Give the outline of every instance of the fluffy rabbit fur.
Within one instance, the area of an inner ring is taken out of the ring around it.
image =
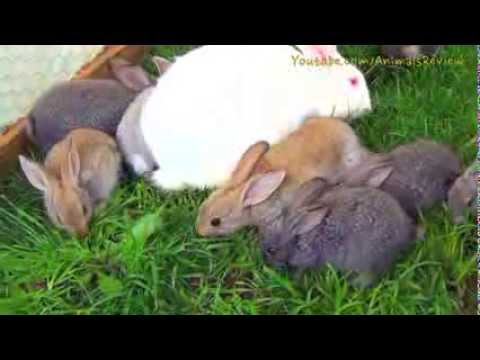
[[[83,236],[87,234],[89,223],[96,205],[108,199],[118,182],[121,162],[121,157],[114,139],[102,132],[91,129],[79,129],[73,131],[62,141],[53,147],[47,157],[43,166],[20,155],[20,164],[26,176],[32,185],[44,194],[46,208],[49,217],[54,224],[74,234]]]
[[[269,144],[265,142],[260,142],[252,146],[244,155],[228,182],[210,196],[201,207],[197,221],[197,232],[203,236],[220,236],[230,234],[246,225],[255,225],[263,217],[266,221],[280,211],[285,200],[294,189],[304,182],[316,177],[332,178],[339,172],[362,163],[372,155],[363,148],[351,127],[343,120],[331,118],[311,118],[299,129],[270,149]]]
[[[61,83],[53,87],[37,100],[28,117],[27,128],[27,135],[45,154],[71,131],[80,128],[91,128],[103,131],[110,135],[115,135],[119,123],[123,115],[135,98],[145,89],[155,85],[155,81],[139,66],[135,66],[122,59],[113,59],[110,65],[116,80],[102,79],[75,80]],[[158,66],[163,66],[162,59],[153,59]]]
[[[142,91],[128,108],[122,118],[117,130],[116,137],[120,148],[124,156],[126,162],[136,175],[144,175],[158,169],[158,167],[152,154],[146,143],[141,130],[140,123],[143,107],[154,91],[153,85]],[[163,58],[154,57],[153,60],[157,68],[159,75],[163,75],[172,64]]]
[[[449,192],[448,200],[448,204],[453,216],[455,223],[459,224],[465,222],[465,216],[468,211],[474,216],[477,214],[478,178],[477,163],[471,165],[462,176],[458,178]]]
[[[461,173],[462,165],[460,160],[451,149],[442,144],[426,140],[418,140],[416,142],[398,147],[388,154],[373,156],[357,167],[349,169],[344,173],[338,175],[336,181],[343,182],[349,186],[357,186],[368,185],[377,187],[395,197],[410,216],[416,218],[419,212],[427,210],[439,203],[446,201],[451,186]]]
[[[373,188],[348,188],[341,186],[331,186],[323,179],[315,179],[303,185],[295,195],[295,199],[287,211],[283,221],[263,225],[260,229],[263,251],[268,262],[277,266],[287,265],[301,270],[321,267],[328,263],[343,271],[355,276],[352,280],[352,284],[361,287],[368,287],[374,284],[380,274],[388,270],[398,256],[412,244],[416,237],[416,228],[412,220],[404,211],[395,199],[386,193]]]
[[[334,45],[301,45],[303,55],[293,47],[278,45],[212,45],[198,48],[177,59],[175,63],[159,81],[152,95],[148,100],[142,113],[141,127],[144,138],[159,168],[151,178],[154,184],[166,190],[176,190],[186,187],[214,187],[226,182],[239,160],[241,154],[252,144],[262,140],[274,144],[299,127],[307,116],[332,116],[344,118],[355,118],[370,110],[372,105],[364,75],[352,65],[346,65]],[[309,59],[316,57],[338,59],[342,64],[318,66],[300,66],[294,62],[303,56]]]

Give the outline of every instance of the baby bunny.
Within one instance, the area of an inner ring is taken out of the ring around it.
[[[294,196],[295,200],[290,205],[284,219],[283,226],[264,226],[260,229],[262,246],[267,261],[274,265],[287,265],[301,270],[319,268],[328,263],[340,270],[356,277],[351,280],[352,285],[364,288],[372,286],[377,280],[379,276],[390,268],[399,255],[413,243],[416,237],[416,228],[413,222],[394,198],[387,194],[374,188],[349,188],[341,186],[331,186],[323,179],[315,179],[304,184]]]
[[[477,214],[477,201],[478,191],[477,187],[478,183],[478,178],[477,163],[471,165],[462,176],[458,178],[449,192],[448,201],[449,208],[450,208],[454,218],[454,222],[458,224],[465,222],[465,215],[467,208],[473,216]]]
[[[227,181],[242,154],[250,145],[260,141],[275,144],[300,126],[307,116],[331,116],[346,119],[356,118],[371,110],[371,101],[366,81],[362,73],[354,65],[347,64],[334,45],[300,45],[303,54],[293,47],[286,45],[211,45],[200,47],[177,59],[175,63],[159,81],[142,112],[141,128],[146,143],[159,167],[151,176],[153,184],[166,190],[177,190],[187,187],[216,187]],[[334,59],[340,62],[330,65],[307,65],[307,59],[319,58],[324,59]]]
[[[310,118],[303,126],[281,142],[271,148],[267,142],[259,142],[249,148],[245,153],[229,181],[211,195],[200,208],[197,223],[197,231],[202,236],[221,236],[230,234],[245,226],[273,221],[281,210],[283,203],[292,191],[302,183],[316,177],[332,178],[338,173],[363,162],[371,155],[362,146],[352,128],[342,120],[331,118]]]
[[[121,162],[121,157],[115,141],[109,136],[102,132],[91,129],[78,129],[73,131],[63,140],[52,148],[47,157],[43,166],[20,155],[20,165],[27,178],[34,187],[43,192],[48,216],[55,225],[64,229],[73,234],[83,236],[88,233],[88,227],[95,206],[108,199],[118,182]]]
[[[441,45],[383,45],[381,49],[382,55],[389,58],[417,58],[422,56],[426,56],[430,57],[434,56],[438,53],[441,48]]]
[[[48,153],[51,148],[65,137],[70,131],[80,128],[91,128],[103,131],[113,136],[124,113],[138,94],[146,88],[156,84],[140,66],[135,66],[122,59],[111,60],[111,69],[117,80],[104,79],[75,80],[64,82],[54,86],[37,100],[28,116],[27,133],[29,137],[44,153]]]
[[[373,156],[362,164],[339,175],[337,179],[349,186],[357,186],[368,185],[377,187],[395,197],[409,215],[413,218],[417,218],[419,211],[426,211],[438,203],[446,201],[448,196],[448,191],[461,172],[462,164],[458,157],[447,146],[426,140],[420,140],[411,144],[403,145],[398,147],[388,154]]]

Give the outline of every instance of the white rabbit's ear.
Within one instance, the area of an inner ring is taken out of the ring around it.
[[[49,187],[49,180],[45,170],[41,165],[30,160],[23,156],[19,156],[19,161],[22,169],[25,175],[31,184],[37,189],[45,193],[46,193]]]
[[[326,60],[330,58],[334,58],[338,57],[339,53],[338,52],[337,45],[296,45],[302,51],[305,56],[309,56],[316,57]]]

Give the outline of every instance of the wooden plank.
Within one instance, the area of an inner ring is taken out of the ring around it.
[[[108,61],[113,58],[119,56],[133,63],[139,63],[150,49],[150,45],[106,45],[104,51],[100,54],[91,62],[80,69],[74,79],[99,78],[111,78],[112,76],[108,65]],[[29,143],[25,133],[25,128],[26,118],[21,118],[12,125],[7,127],[0,135],[0,176],[6,175],[10,169],[18,163],[18,155],[25,151],[28,147]]]

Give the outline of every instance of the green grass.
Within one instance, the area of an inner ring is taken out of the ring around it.
[[[202,239],[195,234],[193,225],[198,207],[209,193],[205,191],[187,191],[175,194],[157,191],[143,181],[124,183],[107,206],[94,220],[89,237],[82,241],[72,238],[51,226],[43,210],[41,197],[17,172],[0,182],[0,313],[29,314],[445,314],[475,312],[474,304],[467,309],[468,295],[473,296],[473,288],[466,288],[476,274],[474,225],[453,226],[443,205],[424,215],[428,239],[415,247],[374,289],[360,291],[349,288],[345,279],[332,269],[308,273],[299,278],[270,268],[263,262],[254,230],[247,230],[225,239]],[[476,155],[474,137],[476,133],[476,52],[474,47],[450,46],[442,55],[465,59],[465,65],[414,67],[382,66],[364,67],[370,81],[375,111],[357,123],[356,127],[364,142],[373,149],[384,151],[422,136],[451,144],[466,163],[472,162]],[[376,55],[376,46],[347,46],[341,49],[350,56]],[[152,52],[170,57],[187,50],[187,46],[156,46]],[[147,60],[147,69],[154,70]]]

